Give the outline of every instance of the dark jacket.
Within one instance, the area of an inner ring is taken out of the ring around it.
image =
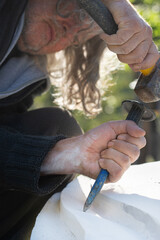
[[[5,54],[9,46],[12,39],[18,22],[21,16],[24,11],[25,7],[27,3],[27,0],[16,0],[12,1],[8,0],[1,0],[0,3],[0,61],[1,61]]]
[[[68,175],[57,175],[45,177],[40,177],[40,169],[42,162],[49,151],[60,140],[66,138],[62,135],[52,136],[37,136],[27,135],[20,132],[13,128],[8,127],[5,123],[0,121],[0,239],[13,240],[20,240],[29,239],[37,215],[50,196],[54,193],[62,190],[70,180],[72,176]],[[8,0],[0,0],[0,62],[4,56],[10,45],[18,22],[27,4],[27,0],[16,0],[12,1]],[[20,114],[26,111],[28,107],[32,104],[34,93],[40,93],[44,90],[45,80],[37,84],[35,84],[24,89],[16,94],[4,99],[0,99],[0,119],[13,114]],[[13,52],[9,57],[12,57]]]

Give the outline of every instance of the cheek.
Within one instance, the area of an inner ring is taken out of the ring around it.
[[[50,29],[47,23],[43,22],[39,23],[34,23],[26,25],[26,26],[23,31],[22,35],[19,42],[27,47],[32,49],[37,50],[44,46],[50,41],[51,35]]]
[[[37,24],[32,28],[30,34],[29,32],[30,40],[33,44],[35,44],[41,42],[42,42],[42,43],[50,40],[50,35],[51,35],[49,27],[47,23],[41,23]]]
[[[71,45],[71,43],[69,39],[65,38],[62,38],[55,43],[50,44],[47,46],[46,46],[42,49],[41,50],[39,53],[42,54],[48,54],[57,52],[65,49],[69,46]]]

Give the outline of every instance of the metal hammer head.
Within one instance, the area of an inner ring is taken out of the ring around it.
[[[156,102],[160,100],[160,59],[159,59],[156,64],[154,69],[152,73],[147,76],[144,76],[142,73],[140,76],[137,83],[135,88],[134,90],[139,99],[143,102],[148,103],[152,102]]]

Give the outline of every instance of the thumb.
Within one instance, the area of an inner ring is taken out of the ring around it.
[[[145,131],[141,128],[134,122],[130,120],[121,120],[123,121],[109,122],[111,128],[115,131],[116,135],[122,134],[123,133],[127,133],[131,136],[136,137],[140,137],[145,135]]]

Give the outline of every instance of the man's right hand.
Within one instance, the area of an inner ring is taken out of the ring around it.
[[[110,35],[105,34],[101,34],[101,38],[105,41],[109,49],[113,52],[117,54],[118,59],[122,62],[127,64],[131,67],[133,71],[139,71],[143,69],[147,69],[155,65],[155,64],[159,58],[158,50],[153,41],[152,36],[152,29],[148,24],[137,12],[131,3],[127,0],[102,0],[106,5],[112,14],[114,19],[118,26],[118,30],[116,34]]]

